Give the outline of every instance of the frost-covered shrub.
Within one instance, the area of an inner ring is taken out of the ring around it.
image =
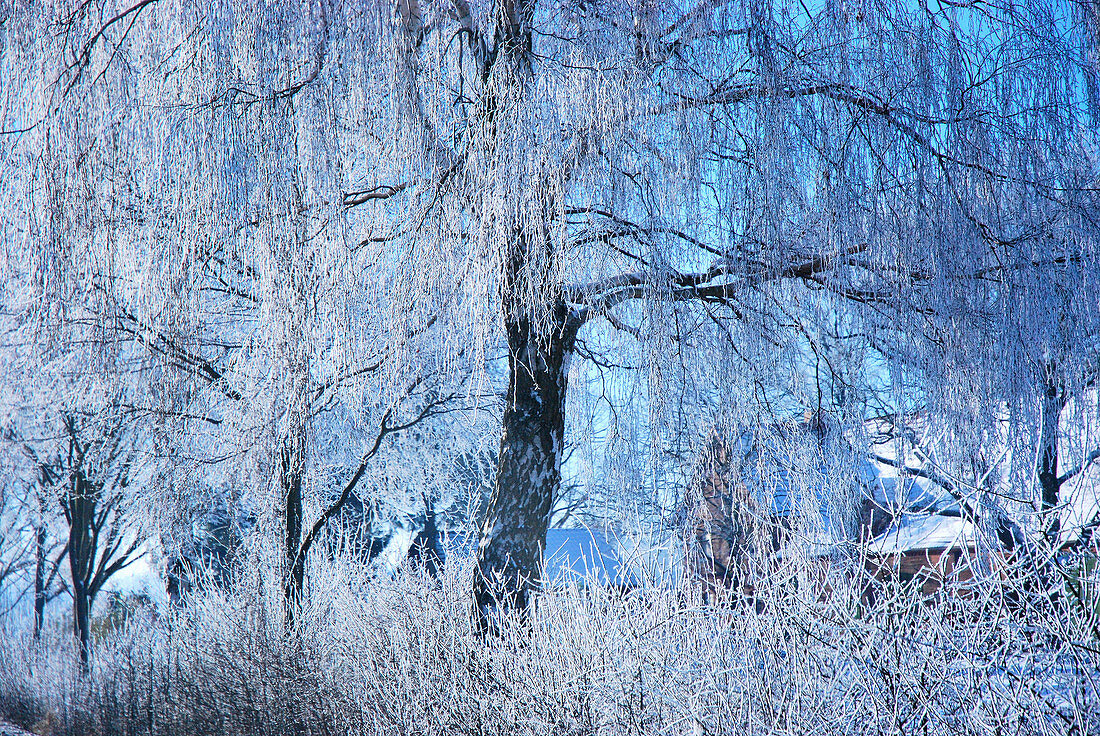
[[[325,602],[307,608],[293,633],[282,631],[280,603],[252,580],[227,593],[209,591],[156,620],[138,618],[97,647],[90,675],[81,678],[73,645],[61,631],[35,649],[25,633],[9,632],[0,651],[0,706],[27,726],[42,722],[56,734],[439,734],[1000,733],[1004,734],[1095,733],[1100,721],[1096,673],[1100,668],[1095,613],[1064,599],[1060,603],[1013,602],[1009,584],[998,577],[957,591],[948,584],[934,602],[901,606],[897,600],[860,605],[857,576],[829,572],[829,595],[821,596],[822,583],[760,590],[757,605],[703,606],[691,592],[648,587],[625,594],[599,589],[563,589],[543,596],[525,621],[505,622],[496,638],[480,639],[471,628],[469,571],[450,563],[438,583],[415,573],[368,580],[335,565],[314,572],[312,600]]]

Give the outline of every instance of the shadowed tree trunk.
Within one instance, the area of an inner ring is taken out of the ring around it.
[[[36,642],[40,639],[44,621],[44,612],[47,601],[46,554],[47,530],[44,517],[45,511],[42,487],[50,484],[51,480],[50,474],[44,466],[40,466],[39,473],[41,486],[38,490],[37,497],[38,508],[36,525],[34,530],[35,536],[35,560],[33,637]]]
[[[475,623],[482,634],[489,631],[493,610],[526,610],[532,592],[538,585],[547,527],[561,479],[561,456],[564,444],[564,412],[569,361],[579,323],[573,317],[553,276],[554,243],[522,216],[512,226],[504,261],[499,293],[509,353],[508,382],[499,456],[493,491],[483,523],[478,550],[478,568],[474,584]],[[488,84],[481,114],[491,159],[507,148],[518,107],[527,104],[532,82],[532,20],[534,0],[496,0],[492,10],[492,45],[481,72]],[[493,213],[480,213],[485,221],[495,220]]]
[[[1049,363],[1046,367],[1041,397],[1041,418],[1040,451],[1038,462],[1037,473],[1040,489],[1043,520],[1043,532],[1049,543],[1056,543],[1060,528],[1059,510],[1060,490],[1063,482],[1059,477],[1059,448],[1058,443],[1060,415],[1066,404],[1066,394],[1056,376],[1056,366]]]
[[[533,588],[537,586],[551,508],[561,481],[561,459],[564,442],[564,415],[569,363],[578,326],[570,317],[567,307],[559,300],[548,330],[540,332],[530,317],[517,314],[506,305],[505,319],[509,348],[509,381],[495,485],[483,526],[478,551],[478,574],[475,580],[475,611],[479,632],[489,631],[491,611],[498,608],[524,610]]]
[[[45,565],[47,531],[44,525],[40,523],[35,530],[35,572],[34,605],[33,637],[35,641],[40,639],[44,621],[44,613],[47,600]]]
[[[425,510],[422,525],[414,537],[408,553],[408,560],[412,565],[421,569],[434,579],[438,579],[443,567],[444,559],[442,552],[439,527],[435,507],[436,499],[425,494],[424,498]]]
[[[74,603],[74,630],[79,642],[80,663],[83,670],[88,670],[90,656],[90,611],[94,594],[89,583],[95,552],[95,535],[93,527],[96,503],[94,496],[95,488],[89,483],[80,468],[72,470],[66,510],[69,522],[69,557]]]
[[[285,563],[284,594],[287,631],[293,629],[304,594],[306,554],[300,553],[302,525],[302,481],[305,446],[304,431],[293,431],[284,439],[280,448],[278,478],[282,495],[285,526],[284,541]]]

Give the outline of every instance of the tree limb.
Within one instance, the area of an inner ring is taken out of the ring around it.
[[[362,457],[359,466],[335,502],[325,509],[310,529],[299,547],[294,564],[298,565],[308,554],[312,545],[321,531],[327,524],[346,504],[365,471],[370,461],[378,452],[384,439],[387,435],[404,431],[436,413],[438,408],[453,400],[457,397],[453,394],[427,402],[413,419],[398,425],[390,425],[389,421],[397,405],[398,401],[386,411],[382,418],[379,429],[370,448]],[[418,379],[409,390],[410,394],[420,382]]]
[[[655,270],[641,271],[617,275],[599,282],[579,285],[567,285],[564,290],[566,300],[581,307],[576,313],[582,322],[594,316],[606,314],[609,309],[627,300],[652,296],[678,301],[694,300],[721,301],[729,298],[732,293],[770,281],[785,279],[808,279],[834,266],[837,260],[864,251],[868,246],[864,243],[849,247],[839,253],[818,255],[777,272],[770,272],[762,266],[756,266],[745,272],[743,264],[727,258],[717,259],[706,272],[688,273],[662,273]],[[715,283],[716,278],[736,275],[742,277],[738,280]]]
[[[342,203],[346,207],[352,207],[373,200],[382,200],[390,198],[402,192],[409,187],[411,182],[404,182],[396,185],[378,185],[369,189],[361,190],[347,193],[343,195]]]
[[[1057,478],[1057,482],[1059,486],[1081,473],[1089,466],[1098,459],[1100,459],[1100,448],[1097,448],[1088,454],[1085,458],[1082,463],[1073,468]]]

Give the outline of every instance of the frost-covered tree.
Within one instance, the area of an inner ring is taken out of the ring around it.
[[[3,439],[3,472],[7,480],[3,501],[3,521],[5,532],[0,549],[4,549],[5,572],[23,578],[6,587],[4,592],[13,608],[28,593],[32,594],[33,638],[38,641],[42,632],[48,603],[66,591],[68,586],[61,573],[68,550],[66,535],[58,530],[63,511],[58,503],[55,485],[62,479],[64,465],[60,456],[40,456],[42,441],[27,441],[8,426]]]
[[[238,83],[237,74],[282,75],[275,57],[288,52],[297,27],[290,16],[271,24],[257,15],[253,31],[275,33],[246,60],[229,37],[239,30],[229,5],[210,17],[196,7],[163,14],[149,3],[127,6],[17,6],[5,29],[5,70],[27,85],[5,110],[16,117],[41,116],[37,125],[4,138],[14,174],[6,185],[25,203],[9,222],[13,238],[8,263],[10,311],[35,343],[50,343],[59,360],[79,361],[82,349],[124,354],[145,392],[122,408],[156,423],[155,453],[167,463],[146,507],[167,518],[198,501],[204,486],[245,492],[254,508],[265,509],[261,524],[280,549],[274,554],[290,618],[304,590],[307,559],[319,532],[349,496],[385,439],[449,407],[459,395],[447,389],[437,360],[409,359],[438,341],[438,317],[423,313],[391,325],[375,304],[393,289],[382,251],[354,247],[339,224],[342,204],[323,201],[338,192],[339,139],[329,134],[335,121],[322,94],[294,99],[296,90],[285,90],[261,104],[225,105],[214,97]],[[73,321],[93,326],[90,342],[75,341],[61,328]],[[170,38],[187,25],[180,57],[159,43],[162,31]],[[146,62],[184,65],[158,79]],[[347,467],[344,478],[327,476],[333,463]],[[189,64],[208,53],[213,64]]]
[[[1052,4],[1022,9],[836,5],[812,9],[796,3],[600,3],[569,5],[504,0],[486,5],[399,3],[393,33],[392,138],[403,143],[402,172],[376,178],[349,203],[407,200],[393,209],[432,225],[412,234],[435,256],[441,231],[465,263],[484,262],[483,294],[500,314],[511,362],[496,490],[482,535],[478,597],[483,610],[499,592],[521,603],[536,574],[542,536],[559,481],[569,367],[579,336],[607,325],[644,343],[656,407],[682,383],[659,374],[707,327],[728,340],[709,340],[709,359],[755,378],[795,362],[789,330],[804,331],[839,312],[868,312],[868,323],[945,355],[931,380],[949,402],[980,401],[990,408],[1020,398],[1019,388],[990,395],[975,385],[951,385],[963,352],[987,346],[1020,356],[1019,337],[1044,334],[1035,320],[1012,328],[1011,306],[1026,297],[1037,313],[1065,314],[1042,287],[1072,288],[1095,305],[1095,163],[1086,71],[1076,53],[1085,41],[1062,30],[1077,23],[1076,6]],[[1023,386],[1023,365],[983,372],[985,380]],[[896,344],[883,346],[888,357],[905,354]],[[405,175],[412,160],[420,177]]]
[[[25,571],[32,559],[30,548],[33,543],[33,536],[26,533],[29,526],[25,518],[25,511],[21,504],[14,477],[9,482],[0,487],[0,611],[6,612],[12,609],[27,591]]]
[[[68,557],[74,616],[74,629],[78,639],[82,666],[87,668],[90,660],[92,611],[96,598],[110,578],[137,560],[142,539],[134,530],[133,495],[130,490],[133,475],[140,473],[139,447],[130,435],[132,430],[119,420],[118,415],[99,417],[97,422],[87,422],[66,413],[62,419],[66,442],[65,467],[67,473],[59,498],[68,528]]]
[[[111,328],[95,318],[94,301],[38,300],[32,278],[53,279],[61,274],[11,267],[4,300],[3,381],[3,435],[6,471],[25,481],[28,491],[25,501],[30,523],[26,536],[33,551],[34,636],[41,634],[46,606],[62,586],[73,598],[73,631],[78,640],[82,667],[88,667],[91,643],[91,617],[96,598],[112,578],[139,558],[148,516],[137,512],[160,467],[150,440],[153,427],[144,405],[150,396],[141,353],[113,339]],[[68,279],[51,284],[58,294],[73,297],[80,293]]]
[[[912,374],[945,413],[968,411],[979,424],[1010,408],[1036,413],[1043,366],[1063,366],[1060,349],[1095,331],[1092,306],[1071,309],[1080,325],[1058,338],[1049,320],[1068,313],[1063,293],[1096,305],[1094,40],[1079,4],[1050,1],[1027,5],[847,3],[598,0],[573,3],[515,0],[361,3],[322,0],[274,7],[221,3],[199,7],[104,2],[15,8],[3,31],[5,188],[14,210],[7,227],[21,261],[66,264],[104,297],[96,319],[126,334],[189,380],[164,381],[165,409],[232,425],[247,442],[282,511],[291,589],[304,526],[295,509],[309,465],[312,418],[330,400],[351,407],[369,391],[373,409],[354,420],[376,428],[424,371],[484,380],[485,356],[507,347],[507,383],[495,480],[481,534],[475,595],[482,614],[498,603],[523,606],[536,583],[546,529],[561,483],[573,363],[632,363],[641,411],[637,435],[656,445],[693,432],[687,419],[707,400],[739,412],[813,407],[816,391],[805,379],[806,349],[843,315],[850,364],[830,373],[848,382],[877,369],[900,386]]]

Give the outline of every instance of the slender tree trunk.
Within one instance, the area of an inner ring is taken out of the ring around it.
[[[423,526],[416,534],[410,547],[408,555],[409,562],[421,568],[433,578],[438,578],[443,566],[443,557],[441,553],[440,534],[434,504],[434,499],[425,498],[426,507]]]
[[[568,367],[577,328],[569,323],[565,306],[558,303],[548,333],[537,332],[529,317],[505,314],[509,348],[509,382],[495,485],[481,533],[474,595],[478,628],[483,633],[489,629],[491,612],[495,609],[525,610],[532,590],[538,586],[549,516],[561,482],[561,462],[564,438],[564,416]]]
[[[94,520],[95,502],[93,490],[80,470],[73,470],[67,505],[69,514],[69,556],[74,602],[74,630],[79,642],[81,667],[86,673],[90,660],[90,624],[91,592],[88,588],[94,555],[92,525]]]
[[[73,587],[74,603],[74,619],[75,631],[79,644],[80,663],[82,671],[87,672],[90,666],[90,608],[91,602],[88,595],[86,587],[83,581],[74,581]]]

